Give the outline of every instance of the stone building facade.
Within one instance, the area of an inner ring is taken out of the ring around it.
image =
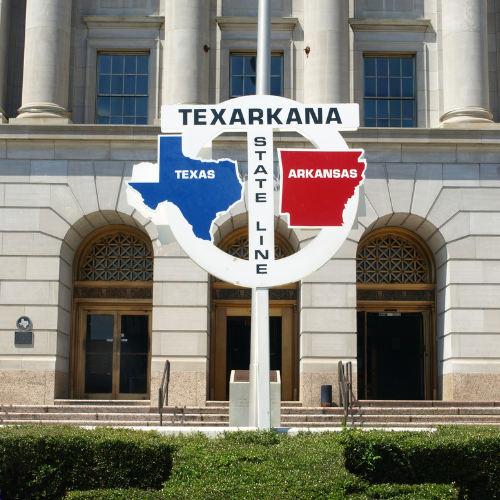
[[[257,0],[0,0],[0,404],[49,403],[61,398],[150,399],[154,403],[166,359],[172,363],[168,402],[177,405],[204,405],[207,400],[227,399],[227,373],[246,362],[251,305],[249,291],[218,282],[192,262],[170,236],[128,205],[125,189],[135,164],[156,161],[161,104],[214,104],[252,91],[257,32]],[[272,0],[272,41],[274,93],[305,103],[360,103],[361,129],[341,134],[351,148],[364,148],[368,166],[359,217],[343,247],[327,265],[299,283],[271,291],[272,364],[282,371],[283,399],[319,405],[321,384],[336,384],[338,360],[353,362],[355,389],[360,399],[500,400],[500,0]],[[215,241],[225,251],[245,257],[247,214],[244,202],[216,222]],[[276,256],[292,254],[316,235],[313,230],[291,230],[276,212]],[[243,178],[246,170],[246,137],[229,133],[213,142],[212,157],[237,159]],[[32,320],[33,345],[15,345],[16,319],[25,316]],[[277,147],[306,148],[312,145],[295,134],[275,136]]]

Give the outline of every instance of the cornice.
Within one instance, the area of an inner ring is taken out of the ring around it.
[[[150,29],[160,29],[164,23],[164,16],[118,16],[96,15],[84,15],[83,19],[88,28],[137,29],[135,28]]]
[[[350,18],[349,23],[353,31],[377,31],[392,32],[396,31],[407,32],[417,32],[424,33],[431,28],[431,20],[425,19],[376,19],[366,18],[362,19]]]
[[[257,30],[257,17],[216,17],[216,22],[221,30]],[[298,18],[271,18],[271,30],[280,31],[291,31],[298,25]]]
[[[450,128],[360,128],[356,131],[341,132],[342,137],[349,143],[406,144],[412,147],[446,144],[454,145],[461,144],[479,144],[486,147],[500,149],[500,123],[468,123],[460,127]],[[21,120],[13,124],[0,124],[0,141],[6,140],[39,141],[54,141],[61,142],[65,141],[118,142],[138,143],[145,142],[157,142],[161,130],[159,126],[119,125],[112,126],[91,124],[39,125],[22,124]],[[225,143],[229,144],[239,143],[246,144],[246,133],[226,133],[215,140],[219,148]],[[275,133],[275,142],[308,144],[308,141],[298,134],[290,132]],[[0,159],[2,151],[0,147]]]

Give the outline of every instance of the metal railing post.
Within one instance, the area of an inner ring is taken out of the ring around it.
[[[159,392],[159,396],[158,409],[160,417],[160,426],[162,426],[163,405],[163,392],[161,387],[160,386]]]
[[[168,389],[170,373],[170,364],[169,360],[166,360],[164,368],[163,375],[159,390],[158,406],[158,410],[160,417],[160,426],[162,426],[163,416],[163,408],[164,404],[168,404]]]
[[[338,367],[339,398],[339,407],[343,407],[344,411],[344,424],[347,425],[347,420],[349,412],[349,408],[352,407],[353,398],[352,387],[352,363],[348,361],[345,365],[345,369],[343,363],[339,360]]]

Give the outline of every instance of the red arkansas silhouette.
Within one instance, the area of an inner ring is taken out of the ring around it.
[[[288,213],[290,227],[316,227],[343,226],[343,212],[348,201],[355,193],[355,188],[361,184],[366,166],[365,160],[360,160],[363,150],[338,151],[290,150],[279,150],[281,169],[281,213]]]

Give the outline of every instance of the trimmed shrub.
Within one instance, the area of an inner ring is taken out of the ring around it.
[[[246,499],[270,500],[285,499],[345,499],[349,493],[362,491],[368,484],[347,472],[344,467],[338,433],[302,433],[296,436],[282,435],[270,432],[240,432],[228,433],[217,439],[210,439],[203,435],[189,436],[179,436],[179,447],[174,457],[174,465],[171,476],[165,484],[163,492],[166,498],[198,500]]]
[[[459,490],[453,485],[432,484],[412,485],[381,484],[368,487],[364,492],[357,494],[349,495],[348,500],[376,500],[380,499],[403,500],[455,500],[459,498]]]
[[[458,500],[458,490],[451,485],[426,484],[422,485],[389,485],[385,484],[368,487],[364,492],[345,496],[340,492],[326,494],[325,498],[332,500],[377,500],[381,499],[402,500]],[[148,491],[133,489],[115,489],[113,490],[97,490],[82,492],[69,492],[64,500],[165,500],[174,498],[166,492]],[[289,492],[282,492],[272,497],[270,492],[263,494],[262,499],[272,498],[276,500],[284,498],[292,498]],[[246,496],[229,496],[221,495],[221,499],[237,498],[246,499]],[[301,497],[295,498],[307,499],[311,498],[307,492],[303,491]]]
[[[162,492],[147,490],[149,491],[134,489],[109,489],[107,490],[95,490],[79,492],[71,492],[64,496],[65,500],[163,500],[165,497],[160,493]]]
[[[346,431],[343,438],[345,463],[347,470],[361,476],[372,484],[381,483],[415,484],[430,483],[439,483],[444,484],[457,483],[463,499],[467,494],[469,499],[491,499],[500,498],[500,431],[495,428],[457,427],[443,427],[434,432],[395,432],[373,431]]]
[[[172,441],[155,433],[112,428],[100,428],[90,430],[69,426],[38,426],[26,425],[0,427],[0,482],[2,493],[1,500],[46,499],[54,500],[64,496],[67,491],[112,488],[118,486],[126,488],[159,489],[171,470],[174,447]]]

